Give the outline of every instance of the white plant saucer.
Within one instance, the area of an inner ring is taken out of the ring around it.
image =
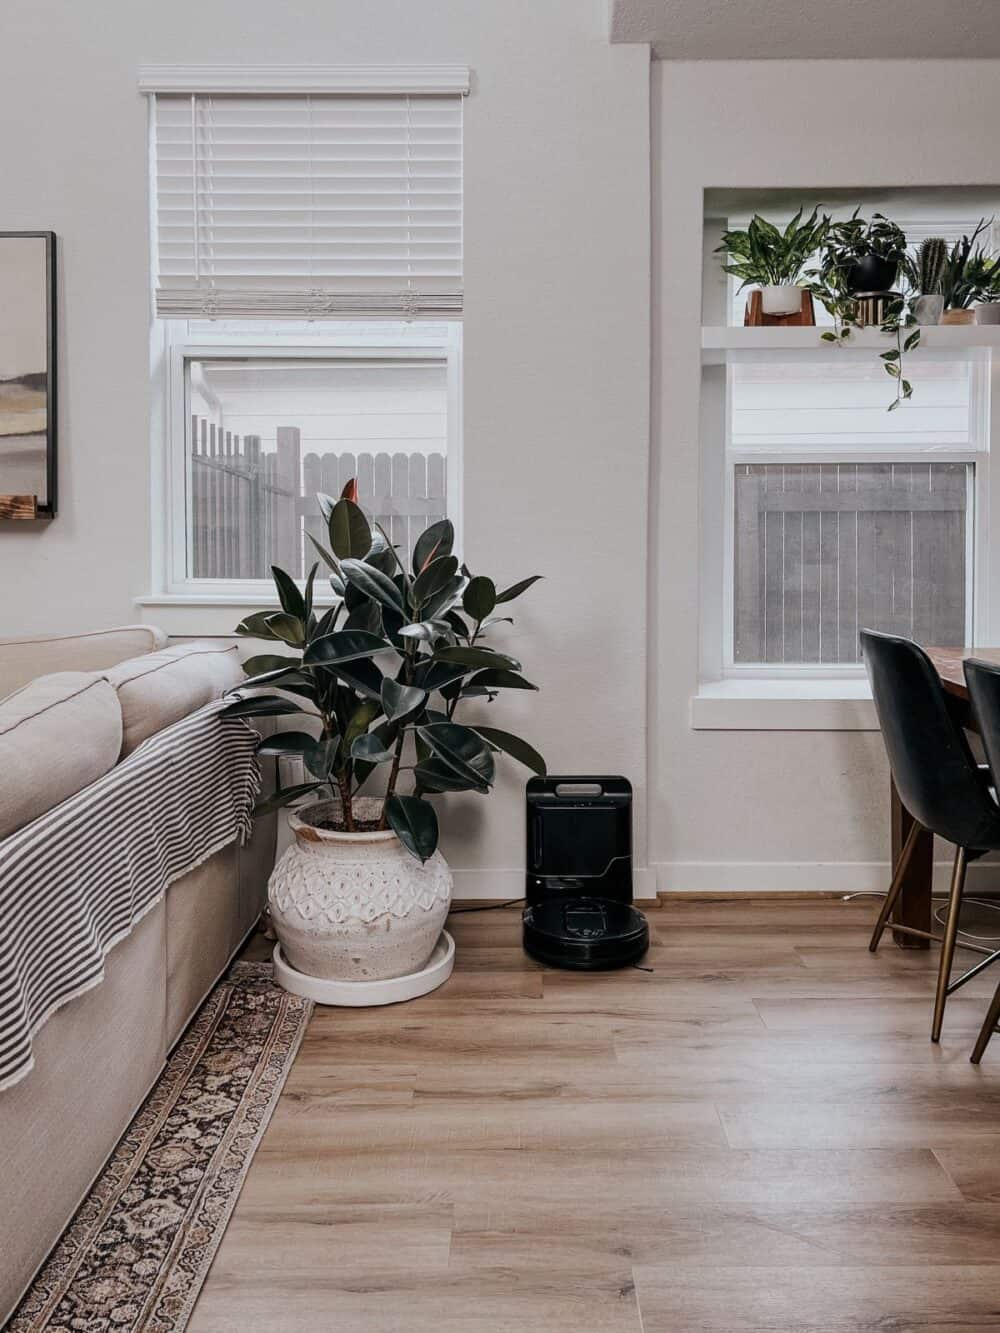
[[[442,985],[452,973],[455,953],[454,940],[446,930],[442,932],[427,964],[421,971],[385,980],[363,981],[339,981],[315,977],[296,970],[285,960],[279,942],[275,945],[273,956],[276,981],[289,992],[324,1005],[346,1007],[380,1006],[407,1001],[428,993]]]

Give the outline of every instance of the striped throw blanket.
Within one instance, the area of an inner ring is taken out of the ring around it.
[[[101,779],[0,843],[0,1090],[17,1082],[33,1068],[32,1037],[57,1008],[101,982],[106,955],[162,897],[168,885],[238,838],[245,841],[250,832],[254,802],[260,783],[255,734],[245,720],[220,718],[221,701],[208,705],[150,738]]]

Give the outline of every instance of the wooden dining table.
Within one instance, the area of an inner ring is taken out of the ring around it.
[[[933,834],[923,829],[917,836],[892,920],[925,931],[931,931],[932,922]],[[1000,664],[1000,647],[970,648],[946,647],[930,647],[925,649],[939,675],[956,721],[966,730],[976,732],[977,728],[970,704],[962,662],[971,657]],[[894,781],[891,785],[891,814],[892,864],[895,869],[914,820],[900,799]],[[896,932],[894,938],[899,947],[927,949],[930,941]]]

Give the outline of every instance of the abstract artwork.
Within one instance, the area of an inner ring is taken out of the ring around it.
[[[55,375],[55,234],[48,232],[0,233],[0,518],[52,517],[55,513],[55,450],[56,420]]]

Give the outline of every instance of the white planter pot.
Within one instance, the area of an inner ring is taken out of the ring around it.
[[[944,308],[944,297],[939,294],[925,294],[916,298],[913,305],[914,316],[918,325],[925,326],[940,324]]]
[[[449,910],[453,883],[451,873],[440,851],[423,864],[408,852],[391,831],[344,833],[315,826],[318,821],[339,811],[335,802],[319,802],[290,815],[288,824],[296,839],[280,859],[269,881],[268,897],[271,916],[286,961],[299,972],[327,980],[367,982],[405,976],[422,969],[431,957]],[[362,797],[354,803],[358,821],[374,820],[381,811],[381,800]]]
[[[802,288],[796,285],[782,285],[780,286],[765,286],[761,288],[761,307],[764,314],[775,316],[789,315],[799,313],[802,303]]]
[[[976,307],[976,318],[979,325],[996,325],[1000,324],[1000,302],[987,302]]]

